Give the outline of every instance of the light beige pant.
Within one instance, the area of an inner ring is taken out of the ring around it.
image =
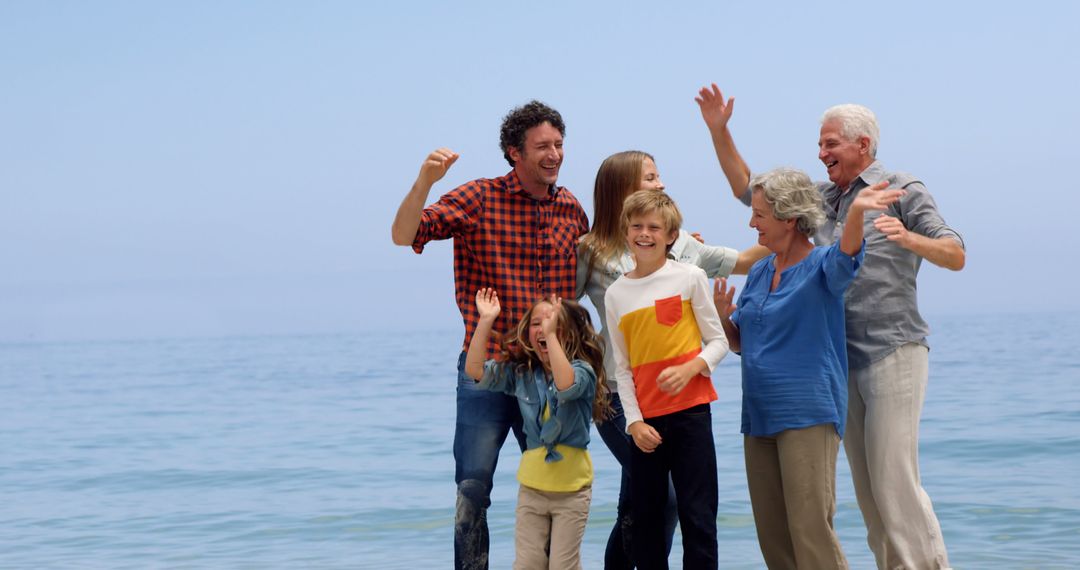
[[[910,342],[900,347],[887,357],[864,368],[850,370],[848,417],[844,443],[852,474],[857,500],[867,528],[869,545],[880,569],[935,570],[949,567],[940,526],[929,497],[921,485],[918,461],[918,430],[928,377],[928,348]]]
[[[591,501],[591,485],[574,492],[551,492],[538,490],[520,485],[516,512],[515,537],[516,555],[513,570],[546,570],[581,569],[580,553]]]
[[[770,570],[799,568],[816,570],[847,569],[848,565],[837,538],[833,524],[835,509],[835,469],[840,439],[833,424],[820,424],[809,428],[786,430],[772,437],[744,436],[744,451],[749,491],[759,543],[765,561]]]

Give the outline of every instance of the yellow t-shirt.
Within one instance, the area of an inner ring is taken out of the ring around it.
[[[544,461],[548,451],[543,446],[525,451],[522,456],[517,475],[518,483],[537,490],[555,492],[572,492],[577,491],[591,484],[593,480],[593,469],[590,455],[586,449],[559,444],[556,444],[555,449],[564,456],[560,461],[548,462]],[[550,407],[546,404],[542,415],[545,422],[550,416]]]

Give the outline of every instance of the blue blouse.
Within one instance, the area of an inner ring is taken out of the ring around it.
[[[844,292],[854,279],[865,254],[865,241],[854,258],[840,251],[838,241],[831,246],[814,248],[807,257],[795,265],[784,270],[776,291],[769,291],[775,272],[775,253],[759,261],[751,268],[731,319],[738,328],[740,336],[743,398],[741,432],[753,436],[771,436],[788,429],[798,429],[826,423],[833,423],[839,435],[843,436],[846,418],[848,363],[846,351]]]

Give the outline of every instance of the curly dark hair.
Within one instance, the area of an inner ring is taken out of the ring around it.
[[[511,147],[516,148],[523,152],[526,131],[545,122],[549,123],[565,137],[565,125],[559,112],[543,103],[535,99],[523,105],[513,109],[504,117],[501,128],[500,137],[500,146],[508,163],[513,167],[515,163],[510,156],[509,151]]]

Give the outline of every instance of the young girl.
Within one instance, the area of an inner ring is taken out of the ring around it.
[[[501,310],[495,290],[480,289],[475,296],[479,319],[466,356],[465,372],[486,389],[516,396],[520,408],[527,445],[522,456],[517,476],[520,483],[515,530],[516,568],[581,568],[580,550],[591,500],[593,469],[587,449],[590,417],[600,423],[607,414],[609,407],[603,367],[603,341],[593,330],[588,312],[574,301],[542,300],[533,305],[517,326],[516,339],[519,350],[508,353],[505,361],[484,360],[493,324]]]

